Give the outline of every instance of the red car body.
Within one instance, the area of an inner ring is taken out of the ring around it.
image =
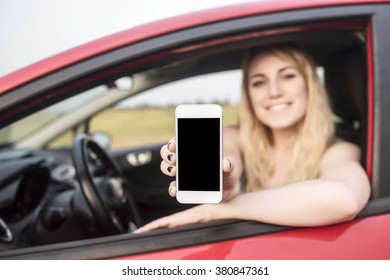
[[[100,257],[114,259],[259,259],[390,259],[390,197],[385,182],[390,182],[383,166],[387,161],[380,159],[380,154],[388,144],[383,141],[388,138],[383,131],[385,113],[378,96],[382,96],[382,101],[386,103],[385,89],[389,89],[385,81],[387,77],[380,77],[384,72],[379,63],[390,63],[390,58],[378,53],[378,36],[382,36],[383,27],[378,27],[378,23],[373,21],[374,16],[384,17],[371,12],[372,18],[367,15],[360,16],[346,13],[346,17],[339,16],[333,20],[327,20],[317,23],[307,24],[308,20],[301,24],[292,24],[292,28],[303,30],[327,28],[348,28],[348,26],[361,26],[365,32],[367,86],[366,109],[366,145],[364,165],[373,185],[379,185],[379,190],[373,190],[372,198],[365,212],[353,221],[328,226],[307,228],[286,228],[263,234],[251,234],[236,238],[228,237],[221,240],[204,240],[184,245],[148,248],[147,242],[153,238],[153,232],[133,238],[140,238],[140,243],[145,242],[145,249],[136,252],[116,251]],[[0,78],[0,96],[6,95],[45,76],[78,63],[123,47],[136,44],[150,39],[184,30],[216,23],[262,15],[276,15],[283,12],[311,10],[315,11],[328,8],[341,9],[346,12],[349,8],[368,6],[373,9],[378,5],[390,8],[390,1],[346,0],[323,0],[309,1],[297,0],[295,1],[264,1],[213,9],[184,15],[136,27],[64,52]],[[144,64],[157,59],[173,56],[186,51],[185,47],[177,47],[170,50],[151,55],[143,60],[132,62],[123,66],[128,68],[139,63]],[[38,102],[27,102],[23,106],[13,107],[0,114],[0,120],[5,122],[22,111],[35,107]],[[220,37],[206,42],[192,43],[191,49],[201,49],[214,44],[220,44]],[[280,26],[273,24],[266,28],[265,34],[270,29],[276,34],[289,33],[287,24]],[[225,42],[241,40],[243,35],[232,34]],[[163,236],[174,238],[175,230],[163,232]],[[93,246],[100,245],[98,240]],[[384,47],[390,47],[390,41]]]

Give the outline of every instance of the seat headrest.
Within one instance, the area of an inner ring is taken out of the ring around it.
[[[349,121],[361,121],[364,101],[366,97],[366,83],[363,52],[359,49],[349,49],[332,55],[324,62],[325,72],[325,80],[326,86],[331,102],[334,113],[342,119]]]

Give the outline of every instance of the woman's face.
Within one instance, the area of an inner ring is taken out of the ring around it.
[[[252,60],[249,66],[248,85],[250,99],[256,115],[261,122],[273,130],[291,128],[297,125],[303,118],[305,114],[308,99],[306,85],[304,78],[298,70],[296,65],[291,61],[285,60],[277,56],[270,54],[256,55]]]

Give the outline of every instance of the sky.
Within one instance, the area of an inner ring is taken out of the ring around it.
[[[0,0],[0,36],[1,40],[0,49],[0,77],[42,59],[79,45],[144,23],[185,13],[223,5],[228,5],[243,2],[249,2],[249,0],[143,0],[139,1],[131,0],[33,0]]]

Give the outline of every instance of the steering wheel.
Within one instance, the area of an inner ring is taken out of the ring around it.
[[[100,229],[106,234],[115,234],[128,232],[141,225],[141,217],[129,189],[129,184],[115,163],[102,148],[87,135],[82,134],[76,137],[73,144],[72,154],[78,180],[80,184],[82,192]]]

